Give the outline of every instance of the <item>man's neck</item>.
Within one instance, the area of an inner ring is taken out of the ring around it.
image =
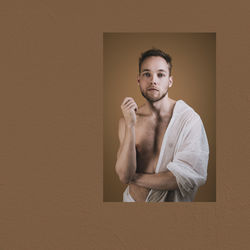
[[[147,108],[152,114],[154,116],[157,118],[163,118],[166,116],[171,116],[172,114],[173,109],[173,105],[175,102],[175,101],[171,99],[166,95],[164,98],[156,102],[150,102],[148,101],[146,102]]]

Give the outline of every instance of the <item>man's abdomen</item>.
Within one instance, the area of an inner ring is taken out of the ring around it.
[[[151,189],[149,189],[135,185],[136,184],[129,184],[129,192],[132,198],[136,201],[141,202],[139,201],[145,202],[146,199],[150,190]]]
[[[151,152],[147,152],[147,154],[144,150],[144,155],[138,152],[137,155],[137,173],[145,173],[150,174],[155,173],[155,170],[157,162],[158,156],[156,156]],[[149,188],[145,188],[137,185],[135,184],[129,184],[129,192],[132,197],[135,201],[145,201],[147,197],[150,190]]]

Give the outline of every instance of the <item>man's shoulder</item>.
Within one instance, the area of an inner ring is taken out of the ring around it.
[[[179,119],[183,119],[189,121],[189,122],[194,121],[200,119],[200,117],[198,113],[188,104],[182,100],[178,100],[176,103],[175,112]]]

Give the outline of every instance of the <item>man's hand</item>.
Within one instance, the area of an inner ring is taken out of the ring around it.
[[[126,97],[121,105],[121,107],[125,121],[127,127],[133,127],[135,125],[136,121],[136,113],[135,113],[138,109],[138,107],[133,98],[129,97]]]

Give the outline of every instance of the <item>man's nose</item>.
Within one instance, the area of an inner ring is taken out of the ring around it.
[[[157,84],[158,82],[158,78],[156,74],[153,74],[151,80],[151,84]]]

